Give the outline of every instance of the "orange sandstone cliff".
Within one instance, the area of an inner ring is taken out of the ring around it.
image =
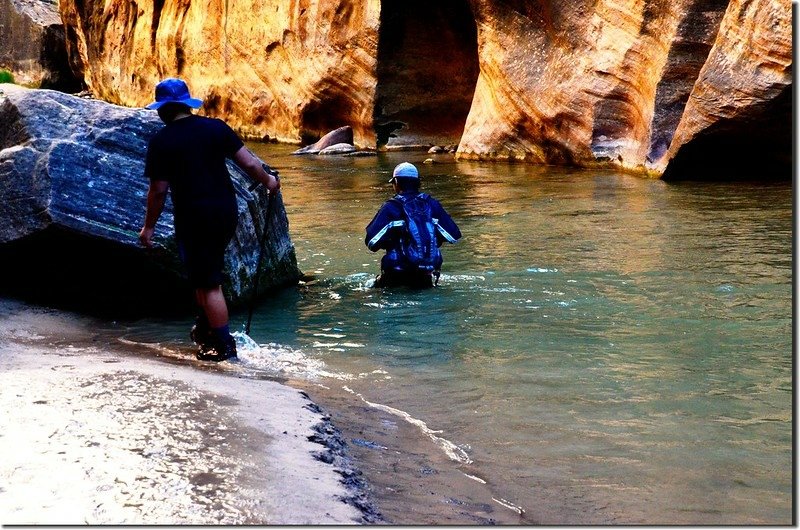
[[[163,76],[185,77],[196,96],[205,99],[204,113],[224,118],[246,136],[304,144],[339,126],[350,125],[359,146],[453,144],[458,158],[622,168],[651,175],[680,178],[713,169],[724,178],[735,173],[791,175],[792,5],[788,0],[453,0],[438,2],[414,0],[216,0],[208,3],[188,0],[60,0],[60,9],[68,38],[71,63],[97,98],[136,107],[151,101],[153,87]]]

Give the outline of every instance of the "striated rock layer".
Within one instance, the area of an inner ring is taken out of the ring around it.
[[[50,90],[31,90],[4,83],[0,88],[0,214],[0,255],[5,273],[0,280],[0,287],[25,294],[37,293],[46,299],[69,297],[68,303],[96,302],[118,311],[130,306],[157,308],[191,301],[190,290],[177,256],[170,200],[156,227],[156,249],[140,248],[137,235],[144,219],[148,183],[143,175],[144,157],[149,140],[163,125],[154,112],[124,108],[99,101],[87,100]],[[267,195],[260,186],[256,192],[247,191],[251,180],[233,164],[229,163],[239,206],[239,225],[226,255],[225,268],[228,278],[223,287],[234,305],[252,300],[262,230],[268,230],[259,286],[260,292],[298,281],[300,276],[280,194],[274,198],[273,208],[267,208]]]
[[[119,0],[61,0],[61,15],[69,31],[73,65],[98,97],[132,107],[149,102],[156,81],[170,75],[184,77],[206,102],[205,113],[223,116],[249,137],[311,143],[329,131],[347,124],[353,128],[355,143],[360,146],[458,144],[458,159],[517,160],[538,163],[620,168],[675,178],[694,175],[732,157],[728,144],[743,145],[757,132],[759,152],[737,153],[755,164],[718,164],[723,178],[735,171],[790,174],[792,55],[791,3],[785,0],[460,0],[424,3],[417,0],[290,0],[199,3],[188,0],[123,1]]]
[[[151,101],[154,85],[165,76],[184,77],[195,95],[203,99],[205,115],[223,117],[244,136],[298,143],[301,139],[316,139],[331,130],[346,125],[352,126],[357,143],[374,144],[372,121],[379,1],[371,0],[360,2],[321,0],[279,0],[272,2],[249,0],[202,2],[186,0],[120,1],[61,1],[61,16],[74,38],[70,53],[74,70],[80,71],[91,91],[100,99],[128,106],[142,106]]]
[[[474,0],[481,66],[475,96],[458,153],[461,158],[503,158],[548,163],[594,166],[598,163],[660,174],[671,159],[680,159],[698,138],[706,137],[703,161],[696,156],[673,177],[696,175],[735,155],[724,148],[725,138],[753,135],[752,121],[777,122],[779,127],[762,126],[774,148],[746,155],[768,160],[782,159],[784,163],[766,164],[789,177],[792,167],[784,161],[789,154],[791,108],[777,100],[791,91],[791,5],[787,2],[768,0],[681,0],[675,1],[633,0],[505,2]]]

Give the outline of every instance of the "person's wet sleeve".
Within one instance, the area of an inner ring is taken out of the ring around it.
[[[436,199],[432,199],[432,215],[436,229],[437,241],[440,246],[443,242],[456,243],[462,236],[459,228],[450,216]]]
[[[396,214],[390,201],[384,204],[366,228],[365,244],[371,251],[375,252],[381,249],[388,249],[391,245],[393,230],[395,228],[402,227],[404,223]]]

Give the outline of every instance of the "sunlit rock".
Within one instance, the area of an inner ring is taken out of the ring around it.
[[[511,2],[473,0],[472,4],[477,23],[481,73],[458,152],[458,158],[511,159],[545,163],[619,167],[658,174],[692,137],[717,137],[717,148],[709,149],[701,166],[696,155],[690,167],[714,170],[714,163],[732,158],[719,149],[724,141],[716,129],[726,129],[726,138],[749,136],[754,114],[765,130],[768,116],[782,124],[767,135],[774,146],[759,152],[763,159],[788,157],[790,108],[779,99],[791,85],[791,9],[789,3],[766,0],[750,2],[714,0],[647,1],[633,0]],[[732,105],[738,109],[736,113],[725,110]]]
[[[617,168],[659,176],[673,159],[669,172],[685,176],[722,158],[726,141],[739,145],[751,133],[758,130],[761,166],[785,172],[790,135],[791,51],[791,3],[778,0],[457,0],[450,2],[355,0],[279,0],[267,4],[251,0],[213,4],[180,0],[136,4],[114,0],[61,0],[60,8],[69,36],[73,63],[97,97],[128,106],[146,105],[159,78],[169,75],[186,78],[196,95],[204,99],[203,113],[223,117],[248,137],[310,144],[337,127],[352,126],[354,145],[385,150],[457,144],[458,159],[515,160],[537,163]]]
[[[131,109],[48,90],[32,90],[6,84],[0,86],[0,222],[0,247],[5,273],[0,280],[3,288],[50,297],[79,297],[74,302],[94,300],[107,304],[165,306],[190,300],[182,268],[177,257],[170,201],[156,228],[156,248],[148,251],[139,246],[138,235],[144,216],[148,183],[143,174],[147,141],[163,126],[155,112]],[[288,232],[288,223],[280,196],[274,199],[270,219],[266,219],[268,197],[260,186],[254,193],[248,192],[249,180],[233,163],[228,163],[238,197],[240,224],[225,258],[229,280],[224,286],[234,304],[251,299],[260,237],[265,221],[269,234],[259,288],[265,290],[297,281],[300,274]]]
[[[70,46],[72,62],[96,97],[125,106],[143,106],[152,100],[154,86],[165,76],[186,78],[194,96],[204,99],[203,113],[224,118],[234,128],[251,139],[270,139],[292,143],[308,143],[343,125],[352,125],[356,145],[371,146],[375,143],[372,125],[378,21],[381,7],[379,0],[303,0],[200,2],[189,0],[165,0],[154,2],[132,2],[117,0],[60,0],[62,20],[74,37]]]
[[[0,68],[9,70],[18,84],[75,92],[81,90],[82,84],[72,72],[68,64],[65,40],[65,30],[60,18],[57,0],[0,0]]]
[[[327,133],[315,143],[299,149],[294,152],[293,155],[312,154],[318,154],[322,151],[333,146],[343,144],[352,146],[353,142],[353,129],[349,126],[343,126]]]

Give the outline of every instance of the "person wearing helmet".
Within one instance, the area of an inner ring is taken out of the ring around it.
[[[420,191],[420,180],[417,168],[412,163],[404,162],[395,166],[390,181],[396,194],[384,203],[366,229],[365,242],[370,251],[376,252],[381,249],[387,251],[381,260],[381,273],[376,278],[374,287],[383,287],[399,285],[420,288],[431,287],[437,285],[443,261],[439,248],[443,242],[456,243],[461,237],[461,232],[450,216],[436,199]]]
[[[146,155],[145,175],[149,180],[145,218],[139,237],[142,246],[151,247],[156,223],[162,212],[168,190],[171,194],[174,210],[175,238],[200,310],[191,338],[201,346],[196,358],[203,360],[218,361],[236,357],[236,344],[229,330],[227,304],[222,290],[224,254],[238,224],[238,209],[233,185],[226,166],[226,159],[231,159],[253,179],[265,185],[272,194],[281,188],[277,176],[266,172],[261,163],[246,147],[234,131],[221,120],[195,115],[191,111],[202,106],[202,101],[191,97],[186,83],[181,79],[167,78],[155,87],[155,101],[145,108],[156,110],[165,125],[150,141]]]

